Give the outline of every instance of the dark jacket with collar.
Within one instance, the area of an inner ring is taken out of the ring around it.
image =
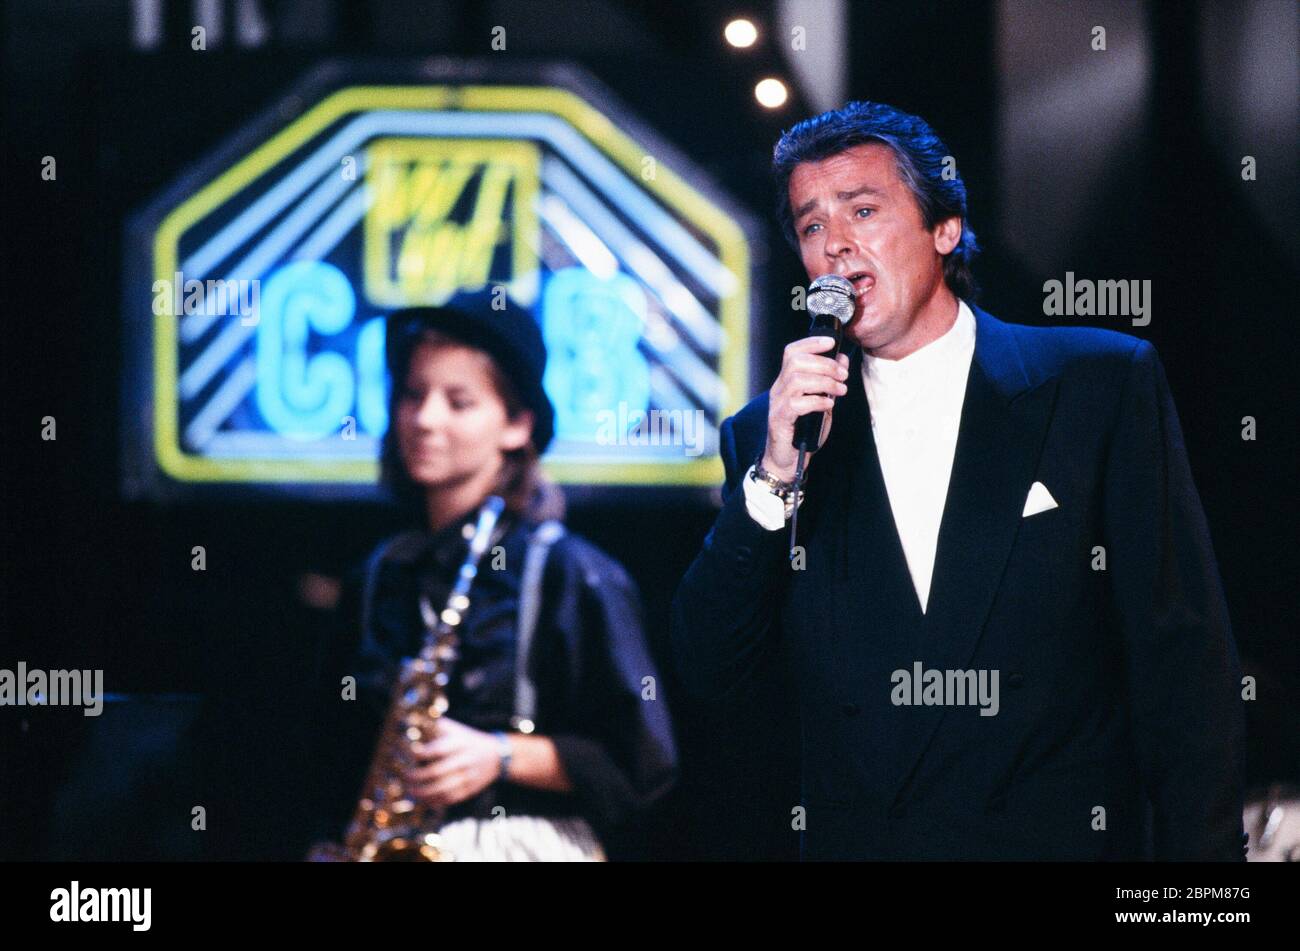
[[[496,806],[519,815],[583,816],[605,841],[635,832],[636,823],[676,782],[676,752],[666,701],[660,688],[647,700],[643,678],[659,679],[644,640],[641,603],[634,583],[620,564],[582,538],[567,532],[552,545],[545,562],[538,619],[529,655],[529,675],[536,692],[536,733],[551,738],[575,792],[563,795],[498,781],[447,812],[448,821],[468,816],[490,819]],[[476,513],[472,513],[436,534],[415,530],[389,538],[345,579],[336,627],[317,670],[317,761],[320,774],[315,832],[319,838],[337,837],[352,813],[386,713],[400,661],[417,653],[425,637],[417,600],[425,592],[436,612],[443,607],[467,547],[460,532]],[[470,594],[470,607],[460,630],[459,656],[448,691],[450,717],[482,731],[511,730],[515,701],[516,637],[525,552],[535,524],[506,516],[498,551],[485,554]],[[345,675],[357,678],[356,700],[343,701],[340,684]],[[373,562],[376,580],[367,602],[365,575]]]
[[[1163,369],[1152,345],[1121,333],[1087,328],[1039,328],[1007,324],[974,307],[977,333],[926,614],[921,612],[896,530],[876,452],[857,350],[827,443],[812,459],[798,526],[805,568],[791,570],[788,530],[767,532],[748,515],[740,480],[766,440],[767,395],[761,395],[722,425],[725,504],[673,602],[672,643],[682,681],[699,696],[719,696],[745,676],[761,653],[779,647],[792,667],[803,738],[803,857],[821,859],[1241,859],[1244,723],[1239,665],[1212,547]],[[925,670],[998,672],[998,714],[981,717],[978,705],[898,705],[893,675],[920,662]],[[1027,493],[1035,480],[1044,483],[1059,507],[1022,519]]]

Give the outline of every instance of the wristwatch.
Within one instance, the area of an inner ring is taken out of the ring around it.
[[[753,468],[753,477],[758,481],[764,482],[774,494],[784,496],[793,492],[796,488],[796,483],[792,481],[786,481],[779,479],[763,467],[762,462],[763,455],[761,452],[756,459]],[[804,479],[799,482],[797,487],[802,493],[802,487],[806,477],[806,473]]]
[[[494,735],[498,742],[499,750],[500,768],[498,780],[509,780],[509,769],[512,757],[512,747],[508,736],[502,731],[494,731]]]
[[[761,483],[766,486],[769,492],[781,498],[785,506],[785,517],[789,518],[795,505],[802,502],[804,497],[803,480],[799,482],[781,480],[765,469],[762,465],[762,454],[760,453],[751,471],[751,478],[756,482]]]

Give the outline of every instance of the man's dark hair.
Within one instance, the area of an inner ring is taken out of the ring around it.
[[[882,103],[857,101],[802,121],[783,134],[774,149],[772,169],[777,191],[777,216],[787,241],[797,252],[799,247],[789,200],[789,178],[798,164],[823,160],[862,143],[878,142],[890,148],[895,156],[898,173],[915,198],[927,230],[950,217],[961,217],[962,233],[958,244],[944,259],[944,279],[951,291],[960,298],[973,300],[978,291],[970,266],[978,250],[976,236],[967,219],[967,193],[954,161],[949,163],[951,177],[944,178],[945,158],[951,155],[926,120]]]

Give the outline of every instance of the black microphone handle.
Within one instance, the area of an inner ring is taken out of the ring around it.
[[[814,411],[800,417],[796,422],[792,444],[795,448],[811,452],[819,448],[820,435],[825,415],[823,411]],[[838,358],[843,338],[843,324],[832,315],[814,315],[807,337],[822,336],[832,336],[835,342],[832,349],[821,354],[832,359]]]

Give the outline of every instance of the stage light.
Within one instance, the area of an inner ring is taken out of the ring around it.
[[[757,38],[757,30],[752,21],[742,18],[737,18],[728,22],[724,29],[724,36],[728,43],[734,47],[741,48],[747,48],[753,45]]]
[[[765,78],[756,84],[754,91],[757,101],[766,108],[774,109],[784,105],[788,97],[787,88],[782,81],[772,78]]]

